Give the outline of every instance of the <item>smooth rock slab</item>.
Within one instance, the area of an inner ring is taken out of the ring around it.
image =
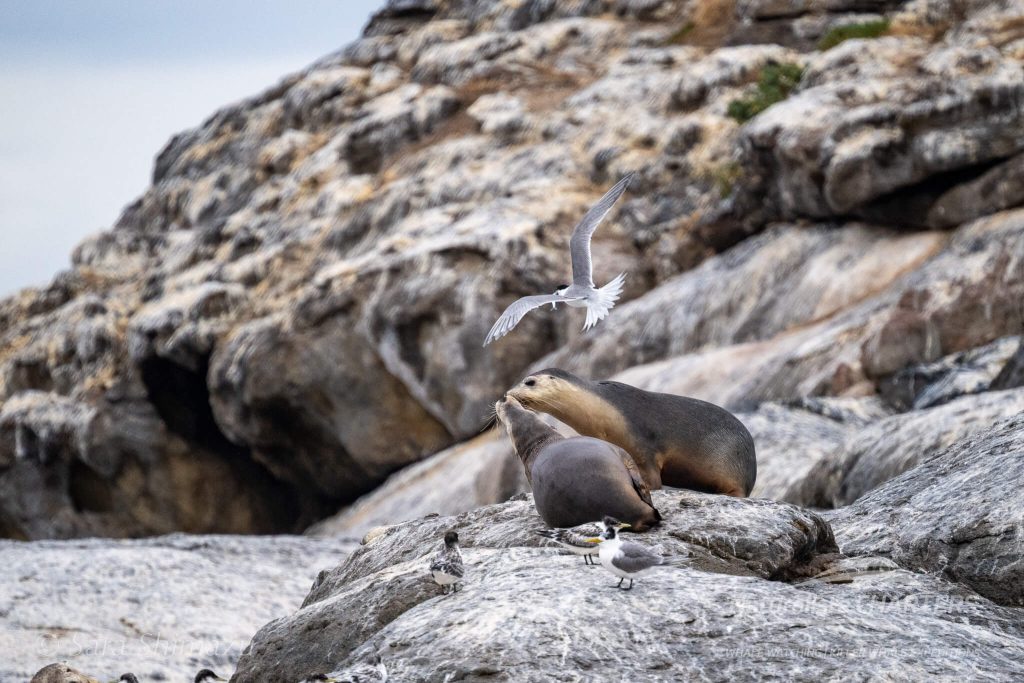
[[[200,668],[209,667],[223,675],[230,671],[251,634],[265,621],[290,612],[299,604],[318,568],[333,565],[354,547],[350,541],[289,536],[261,537],[172,535],[141,541],[108,540],[0,542],[0,681],[26,681],[48,662],[63,662],[106,681],[132,670],[141,680],[190,681]]]
[[[375,527],[395,524],[431,514],[453,515],[482,506],[505,501],[513,495],[528,490],[523,468],[508,439],[500,430],[493,430],[485,434],[442,451],[391,476],[384,484],[333,516],[319,522],[306,531],[307,535],[359,537]]]
[[[1019,415],[961,439],[939,455],[896,478],[830,516],[844,554],[888,556],[903,567],[942,574],[964,584],[1001,605],[1024,606],[1024,509],[1020,496],[1024,483],[1024,416]]]

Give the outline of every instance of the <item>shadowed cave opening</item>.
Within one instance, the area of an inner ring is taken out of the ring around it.
[[[1005,162],[1008,158],[1000,157],[977,164],[963,167],[932,175],[915,184],[899,188],[868,203],[854,209],[851,213],[861,219],[885,225],[899,225],[916,229],[924,229],[933,228],[925,220],[936,201],[944,194],[955,187],[975,180],[993,168]]]
[[[76,512],[91,512],[104,513],[112,511],[115,492],[111,483],[82,461],[76,459],[71,462],[69,477],[69,495],[72,505]]]
[[[204,357],[195,371],[159,357],[151,356],[140,363],[141,376],[150,401],[170,431],[180,436],[189,443],[219,456],[233,471],[236,481],[243,483],[264,506],[257,512],[253,528],[246,530],[250,533],[299,533],[311,522],[304,510],[298,491],[275,477],[262,465],[253,458],[250,450],[229,440],[216,423],[206,382],[209,359]]]

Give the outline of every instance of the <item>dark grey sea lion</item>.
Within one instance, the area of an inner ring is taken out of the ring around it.
[[[661,517],[653,505],[650,490],[629,454],[613,444],[590,437],[565,438],[547,424],[535,413],[526,409],[514,398],[506,397],[496,404],[497,415],[505,427],[522,462],[533,492],[535,504],[542,519],[551,527],[570,527],[599,520],[608,515],[628,522],[634,531],[643,531],[658,523]]]

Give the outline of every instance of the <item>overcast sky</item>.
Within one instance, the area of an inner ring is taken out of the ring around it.
[[[45,285],[57,271],[68,266],[71,250],[84,236],[111,226],[121,209],[146,189],[155,155],[173,133],[199,124],[221,106],[263,90],[283,76],[352,41],[382,0],[5,0],[0,0],[0,298],[23,287]]]

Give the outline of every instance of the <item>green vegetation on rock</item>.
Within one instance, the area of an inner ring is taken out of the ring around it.
[[[742,168],[740,164],[734,161],[728,161],[719,164],[713,167],[708,175],[718,191],[719,197],[724,198],[731,194],[737,181],[742,177]]]
[[[880,19],[836,26],[827,31],[818,44],[818,49],[824,51],[828,50],[849,39],[867,39],[880,37],[886,33],[890,26],[889,18]]]
[[[748,94],[729,103],[727,111],[728,116],[743,124],[772,105],[787,98],[792,90],[798,85],[803,73],[803,67],[794,63],[770,63],[763,68],[760,75],[755,89]]]
[[[690,33],[694,30],[695,24],[691,21],[684,24],[670,36],[667,42],[673,45],[685,43],[685,40]]]

